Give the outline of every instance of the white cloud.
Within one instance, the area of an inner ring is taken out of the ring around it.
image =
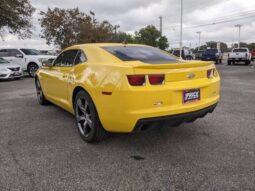
[[[40,29],[38,21],[39,16],[38,11],[46,11],[48,7],[73,8],[77,7],[82,11],[89,13],[90,10],[96,13],[96,18],[99,20],[108,20],[113,24],[119,24],[122,31],[133,32],[138,29],[147,25],[152,24],[158,27],[159,21],[159,16],[163,15],[163,32],[169,39],[171,46],[178,46],[179,36],[180,4],[180,0],[97,0],[46,0],[42,1],[38,0],[31,0],[31,3],[38,9],[33,19],[34,26],[33,31],[34,33],[32,39],[24,40],[20,40],[11,35],[5,36],[5,42],[1,42],[0,46],[23,46],[41,49],[51,49],[53,46],[49,47],[45,44],[45,40],[39,37]],[[242,31],[242,41],[249,42],[255,41],[255,35],[254,31],[255,23],[254,19],[255,15],[254,7],[255,3],[254,0],[199,0],[184,0],[184,45],[189,46],[189,44],[195,46],[198,40],[197,31],[202,31],[202,43],[211,40],[223,41],[229,43],[237,41],[237,29],[233,27],[236,24],[243,24]],[[224,20],[230,19],[226,16],[254,10],[253,17],[221,24],[194,28],[188,28],[186,27],[202,24],[207,24],[215,22],[218,17]]]

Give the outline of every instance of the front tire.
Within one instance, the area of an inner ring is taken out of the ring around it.
[[[74,108],[75,112],[76,124],[79,133],[82,139],[87,143],[98,142],[102,141],[107,135],[108,134],[102,126],[99,118],[94,104],[91,98],[85,91],[81,90],[77,94],[75,98]]]
[[[41,105],[48,105],[49,103],[49,102],[45,97],[42,89],[41,86],[39,79],[37,77],[35,78],[35,82],[37,97],[38,103]]]
[[[29,64],[27,70],[28,68],[28,73],[30,77],[35,77],[36,72],[39,68],[40,67],[36,64],[34,63],[30,63],[32,64]]]

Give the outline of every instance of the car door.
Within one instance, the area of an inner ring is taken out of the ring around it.
[[[25,61],[24,54],[17,49],[6,49],[6,55],[5,59],[12,63],[18,64],[21,68],[22,67],[23,70],[26,70],[25,65],[24,66]]]
[[[65,107],[68,105],[68,78],[72,69],[73,69],[74,61],[77,54],[78,50],[67,50],[59,55],[57,59],[54,62],[52,67],[50,67],[44,71],[42,76],[43,80],[43,83],[46,95],[57,104],[61,104],[59,105]]]

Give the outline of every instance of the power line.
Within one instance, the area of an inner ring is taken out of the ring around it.
[[[213,22],[209,23],[203,24],[196,24],[192,26],[188,27],[184,27],[186,28],[190,28],[204,26],[213,25],[218,23],[225,22],[227,19],[228,23],[230,19],[232,21],[251,17],[252,16],[255,14],[255,10],[249,10],[251,11],[247,11],[236,13],[234,13],[227,15],[216,18],[209,19]],[[180,26],[178,25],[167,25],[170,27],[174,28]]]
[[[245,16],[247,17],[237,18],[227,20],[223,20],[211,23],[197,25],[186,27],[185,28],[185,29],[189,29],[202,27],[207,26],[221,24],[231,22],[240,20],[248,18],[255,17],[255,12],[253,15]]]

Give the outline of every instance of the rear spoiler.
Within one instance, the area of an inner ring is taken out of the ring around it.
[[[213,62],[191,61],[186,61],[178,63],[162,64],[151,64],[139,62],[136,62],[133,66],[134,69],[173,69],[186,68],[190,68],[199,67],[208,66],[214,64]]]

